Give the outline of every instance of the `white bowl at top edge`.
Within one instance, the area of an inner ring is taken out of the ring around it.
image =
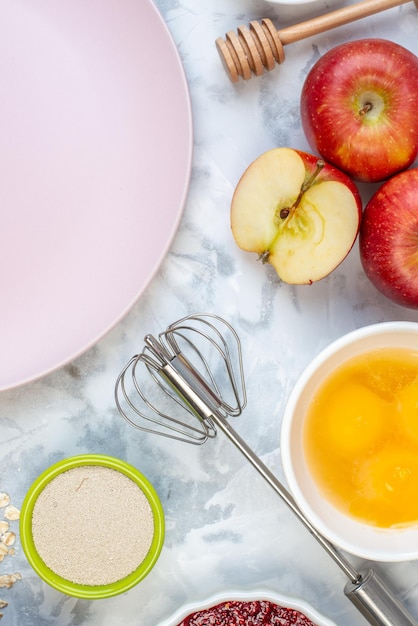
[[[206,598],[187,603],[176,611],[171,617],[163,621],[159,626],[177,626],[187,617],[196,612],[211,608],[223,602],[234,601],[248,601],[265,600],[284,607],[297,610],[306,616],[318,626],[336,626],[335,622],[321,614],[307,602],[298,598],[286,596],[275,592],[263,590],[262,589],[250,591],[237,590],[231,589],[231,590],[212,595]]]
[[[271,6],[275,13],[275,17],[272,18],[278,30],[280,30],[281,24],[285,25],[296,24],[310,19],[314,17],[326,14],[339,8],[343,5],[343,0],[331,0],[331,7],[327,0],[266,0],[266,4]]]
[[[289,397],[283,417],[280,440],[282,461],[285,477],[291,492],[299,508],[320,533],[336,546],[348,552],[364,558],[377,561],[396,562],[418,559],[418,525],[399,528],[379,528],[361,522],[339,511],[323,497],[312,477],[306,462],[303,449],[303,423],[306,404],[309,402],[319,383],[339,364],[345,360],[362,353],[382,347],[398,347],[418,350],[418,322],[380,322],[355,330],[339,338],[319,353],[307,367],[297,381]]]
[[[320,0],[266,0],[267,3],[272,5],[281,6],[290,6],[288,7],[294,6],[311,5],[317,3],[315,4],[320,4],[323,2]]]

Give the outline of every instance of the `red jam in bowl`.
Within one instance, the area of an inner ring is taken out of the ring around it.
[[[316,626],[313,622],[299,611],[295,609],[283,607],[266,600],[260,600],[256,601],[233,601],[223,602],[211,608],[195,612],[184,619],[178,626],[294,626]]]

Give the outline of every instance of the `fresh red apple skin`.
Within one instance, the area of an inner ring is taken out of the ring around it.
[[[364,271],[374,286],[389,299],[397,304],[414,309],[418,308],[418,167],[397,174],[384,183],[371,198],[365,208],[359,236],[360,257]]]
[[[343,261],[351,249],[357,237],[362,213],[362,201],[355,183],[344,173],[315,156],[292,148],[275,148],[262,154],[249,165],[239,181],[233,196],[231,206],[231,228],[236,243],[243,250],[257,253],[259,259],[272,265],[282,281],[291,284],[310,284],[325,277]]]
[[[418,57],[402,46],[384,39],[362,39],[341,44],[324,54],[311,69],[302,87],[300,108],[302,125],[309,145],[326,160],[343,170],[356,180],[367,182],[379,182],[408,167],[415,161],[418,151]]]

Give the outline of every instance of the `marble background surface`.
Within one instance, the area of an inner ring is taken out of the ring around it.
[[[359,626],[366,623],[343,595],[346,578],[249,465],[223,436],[199,448],[135,432],[117,414],[112,393],[116,376],[128,358],[140,348],[145,333],[158,333],[174,320],[191,313],[205,311],[220,314],[235,326],[242,340],[249,401],[244,414],[233,425],[278,477],[282,477],[279,438],[281,415],[294,381],[313,356],[339,335],[369,323],[390,320],[417,320],[417,312],[391,304],[372,287],[361,270],[356,246],[337,271],[313,286],[294,287],[279,283],[273,270],[236,248],[229,229],[229,206],[234,187],[247,165],[264,150],[280,145],[308,149],[299,121],[299,93],[306,73],[319,56],[341,41],[370,36],[390,38],[417,53],[418,14],[412,2],[373,17],[287,47],[285,64],[262,77],[232,85],[221,66],[213,40],[249,20],[267,17],[285,25],[332,9],[333,1],[321,0],[314,7],[304,6],[294,13],[260,0],[157,0],[157,5],[179,50],[189,86],[194,120],[194,151],[191,183],[180,227],[166,257],[149,287],[125,318],[94,347],[65,367],[37,381],[0,394],[0,490],[8,492],[17,507],[31,483],[48,465],[73,454],[99,452],[124,458],[145,473],[157,489],[166,512],[166,543],[156,567],[140,585],[120,597],[91,603],[62,595],[43,584],[27,564],[17,538],[16,553],[0,563],[0,573],[20,572],[23,578],[10,589],[0,589],[0,598],[10,603],[4,610],[3,626],[115,626],[157,626],[183,604],[228,588],[251,589],[256,587],[302,597],[340,626]],[[418,618],[418,562],[379,564],[375,567]],[[373,186],[361,187],[365,201],[373,191]]]

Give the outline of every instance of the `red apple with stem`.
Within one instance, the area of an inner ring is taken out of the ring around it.
[[[338,167],[357,180],[365,182],[379,182],[410,166],[416,158],[418,150],[418,58],[410,51],[394,42],[382,39],[363,39],[344,43],[335,47],[323,55],[310,70],[301,91],[301,115],[302,125],[309,145],[326,160]]]
[[[418,167],[397,174],[384,183],[371,198],[365,208],[359,238],[360,257],[365,273],[376,288],[395,303],[412,308],[418,308]]]
[[[362,210],[362,202],[356,186],[347,175],[315,156],[290,148],[277,148],[266,152],[251,163],[242,176],[234,192],[231,207],[231,229],[237,245],[244,250],[257,253],[263,263],[269,262],[283,281],[292,284],[309,284],[324,277],[337,267],[347,255],[353,245],[358,233]]]

